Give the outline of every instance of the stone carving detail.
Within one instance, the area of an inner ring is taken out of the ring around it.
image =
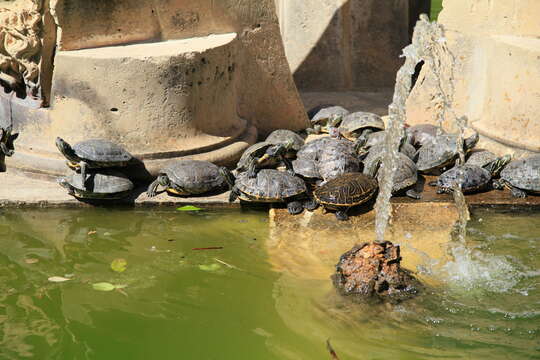
[[[24,98],[29,97],[35,99],[40,98],[40,85],[39,83],[42,40],[41,38],[42,26],[42,0],[29,0],[29,5],[22,9],[16,9],[0,8],[0,82],[3,87],[9,90],[14,90],[18,97]]]

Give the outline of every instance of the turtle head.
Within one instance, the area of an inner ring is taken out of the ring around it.
[[[291,149],[293,144],[290,140],[289,142],[277,144],[268,148],[265,155],[269,157],[274,158],[282,156],[290,149]]]
[[[58,149],[67,159],[74,162],[78,162],[80,160],[79,159],[75,153],[75,152],[71,146],[61,138],[57,137],[55,142]]]
[[[57,178],[57,183],[64,188],[68,189],[69,191],[70,187],[70,186],[66,178],[64,177],[61,177]]]
[[[468,138],[464,139],[464,150],[467,151],[471,150],[477,144],[479,140],[479,136],[478,132],[475,132],[473,135]]]
[[[493,177],[497,177],[507,164],[512,160],[512,156],[508,154],[507,154],[494,160],[483,166],[484,170],[485,169],[491,173]]]
[[[219,169],[219,173],[223,178],[228,185],[231,190],[234,186],[235,182],[235,178],[231,171],[228,168],[224,167],[220,167]]]
[[[341,123],[343,119],[343,116],[341,115],[340,115],[335,114],[331,115],[328,121],[328,126],[331,127],[338,127]]]

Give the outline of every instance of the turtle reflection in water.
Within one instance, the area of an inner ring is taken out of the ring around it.
[[[379,243],[365,243],[355,246],[341,256],[336,267],[336,272],[332,277],[334,285],[342,295],[351,297],[354,302],[384,302],[397,303],[417,295],[421,289],[421,283],[408,271],[400,267],[401,258],[399,246],[387,241]]]

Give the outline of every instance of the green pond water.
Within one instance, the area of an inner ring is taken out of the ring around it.
[[[0,359],[332,359],[325,344],[328,337],[340,359],[540,359],[540,216],[533,214],[493,211],[476,212],[470,226],[466,246],[455,244],[454,260],[433,270],[427,265],[419,268],[424,277],[433,277],[435,283],[417,299],[395,306],[375,306],[353,305],[335,294],[329,280],[308,280],[273,271],[264,245],[269,235],[266,212],[214,211],[188,212],[148,209],[111,210],[105,209],[63,210],[44,209],[40,210],[3,210],[0,214]],[[124,272],[113,272],[110,264],[116,259],[126,259],[127,265]],[[111,291],[99,291],[92,286],[102,281],[119,287]],[[54,276],[70,279],[64,282],[48,281]],[[223,247],[211,250],[193,250],[193,248]]]

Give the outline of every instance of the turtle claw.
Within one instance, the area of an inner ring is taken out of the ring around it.
[[[345,221],[349,219],[349,218],[348,214],[344,211],[337,211],[335,214],[337,220],[341,221]]]
[[[315,200],[313,199],[309,199],[304,202],[304,208],[309,211],[313,211],[317,209],[319,207],[319,203]]]
[[[288,212],[292,215],[297,215],[303,212],[304,208],[303,204],[299,201],[294,201],[287,204],[287,208]]]
[[[421,194],[416,191],[412,189],[408,189],[405,194],[410,198],[418,200],[421,199]]]

